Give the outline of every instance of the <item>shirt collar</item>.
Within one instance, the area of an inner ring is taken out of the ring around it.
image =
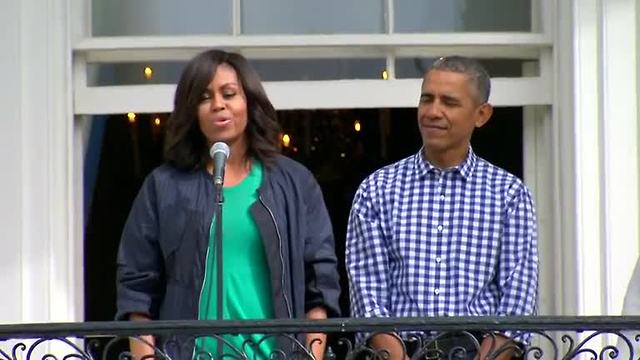
[[[431,172],[435,173],[444,171],[449,172],[458,172],[464,179],[468,179],[472,174],[477,162],[477,158],[470,145],[469,147],[468,154],[464,161],[456,166],[443,170],[434,166],[424,158],[424,147],[420,148],[419,152],[414,157],[414,169],[419,176],[425,176]]]

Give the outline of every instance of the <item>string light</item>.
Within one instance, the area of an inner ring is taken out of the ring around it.
[[[129,112],[128,114],[127,112],[127,117],[129,122],[132,123],[134,123],[136,120],[136,114],[133,112]]]
[[[152,78],[153,76],[153,69],[150,67],[148,66],[144,68],[144,77],[148,80]]]
[[[155,126],[159,126],[161,125],[161,121],[160,117],[155,117],[154,120],[154,124]]]
[[[388,72],[385,68],[385,70],[383,70],[381,75],[383,80],[388,80]]]
[[[356,132],[360,132],[361,130],[361,124],[359,120],[355,120],[354,125],[354,129]]]
[[[291,141],[291,137],[287,134],[284,134],[282,137],[282,143],[284,147],[289,147]]]

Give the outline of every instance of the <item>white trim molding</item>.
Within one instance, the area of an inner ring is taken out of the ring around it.
[[[275,108],[280,110],[297,109],[371,108],[400,107],[417,107],[421,83],[421,79],[404,79],[400,80],[356,80],[273,82],[265,82],[264,87]],[[75,98],[75,114],[121,114],[129,112],[149,113],[164,112],[171,112],[175,85],[141,85],[86,87],[76,77]],[[525,78],[497,78],[492,80],[492,89],[491,102],[496,106],[551,105],[553,93],[550,82],[538,77]]]
[[[549,48],[553,45],[549,37],[540,33],[433,33],[431,34],[382,34],[360,35],[276,35],[200,36],[106,37],[92,37],[78,40],[73,47],[74,52],[86,54],[88,62],[112,62],[138,60],[187,60],[197,53],[213,47],[240,51],[253,57],[269,58],[310,57],[309,51],[314,51],[313,57],[325,56],[342,58],[346,56],[356,56],[361,51],[365,54],[373,48],[376,53],[383,54],[391,50],[401,50],[405,54],[417,54],[438,56],[462,51],[465,56],[478,51],[485,57],[530,58],[535,56],[540,48]],[[491,50],[482,53],[482,49]],[[348,52],[355,49],[359,52]]]

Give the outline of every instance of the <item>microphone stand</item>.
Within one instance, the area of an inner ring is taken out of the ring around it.
[[[224,298],[223,293],[223,221],[223,189],[225,164],[230,154],[230,150],[227,144],[223,142],[216,142],[210,147],[209,154],[213,162],[213,181],[216,205],[214,211],[215,226],[214,231],[214,240],[216,264],[216,296],[217,300],[216,305],[216,320],[223,321],[223,302]],[[223,341],[219,333],[217,336],[217,348],[218,358],[221,359],[223,355]]]
[[[223,244],[222,237],[222,214],[224,198],[223,197],[222,184],[218,185],[215,185],[215,194],[216,204],[214,216],[216,220],[215,224],[214,235],[215,240],[214,244],[215,248],[216,266],[216,278],[217,282],[216,287],[216,295],[217,299],[216,306],[216,320],[223,320],[223,275],[223,253],[222,248]],[[218,358],[222,358],[224,341],[218,336],[217,345]]]

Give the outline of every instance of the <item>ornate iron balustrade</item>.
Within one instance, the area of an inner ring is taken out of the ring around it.
[[[248,341],[240,348],[229,346],[223,355],[194,350],[194,340],[209,337],[226,342],[225,334],[261,334],[258,343],[272,338],[278,345],[270,355],[270,359],[314,359],[299,334],[321,331],[330,335],[325,359],[386,359],[389,354],[385,349],[374,349],[354,340],[354,333],[366,333],[366,339],[375,334],[388,333],[395,337],[402,333],[404,339],[414,340],[416,351],[410,359],[455,359],[471,357],[481,346],[480,340],[472,334],[482,332],[491,344],[487,358],[495,358],[506,351],[524,359],[637,359],[640,346],[640,316],[635,317],[488,317],[333,319],[320,321],[296,320],[224,321],[91,322],[81,323],[55,323],[0,325],[0,360],[44,359],[131,359],[128,344],[131,338],[142,342],[141,335],[152,334],[158,338],[153,359],[254,359],[247,354],[259,344]],[[526,346],[517,346],[511,341],[499,347],[492,342],[497,333],[528,342]],[[439,348],[437,344],[454,335],[473,347],[454,346],[447,349]],[[397,342],[405,349],[403,342]]]

